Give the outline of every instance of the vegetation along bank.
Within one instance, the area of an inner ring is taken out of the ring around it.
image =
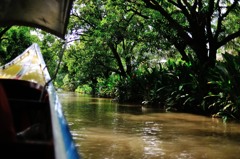
[[[97,96],[114,98],[120,102],[147,103],[153,107],[159,107],[172,110],[194,113],[227,119],[231,118],[240,120],[240,32],[239,17],[240,5],[239,0],[214,1],[164,1],[160,2],[155,0],[119,0],[111,1],[107,0],[97,1],[75,0],[68,28],[68,33],[66,37],[68,44],[61,62],[61,67],[54,82],[57,87],[65,90],[91,94]],[[4,63],[12,58],[24,48],[30,46],[32,42],[38,42],[49,68],[51,74],[55,73],[56,66],[59,61],[59,53],[64,42],[51,35],[41,31],[23,27],[13,27],[9,28],[0,28],[0,62]]]

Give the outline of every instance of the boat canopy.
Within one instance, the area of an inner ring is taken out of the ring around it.
[[[0,0],[0,26],[3,27],[15,25],[29,26],[38,28],[53,34],[63,39],[66,32],[66,30],[70,14],[70,11],[72,7],[73,0]]]

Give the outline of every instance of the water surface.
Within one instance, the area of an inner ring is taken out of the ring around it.
[[[70,127],[72,133],[80,154],[83,159],[239,159],[240,145],[240,124],[236,123],[223,123],[221,119],[214,119],[202,116],[183,113],[167,113],[157,110],[143,111],[140,106],[128,105],[119,105],[113,102],[109,99],[99,98],[92,98],[88,96],[80,95],[73,93],[58,93],[62,102],[63,110]]]

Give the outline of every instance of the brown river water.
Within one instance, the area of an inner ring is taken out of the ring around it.
[[[88,96],[71,93],[59,93],[59,97],[62,103],[63,111],[71,130],[74,139],[80,154],[83,159],[240,159],[240,124],[235,122],[224,123],[221,119],[215,119],[207,117],[184,113],[168,113],[157,110],[145,110],[136,105],[120,105],[111,101],[111,99],[99,98],[92,98]]]

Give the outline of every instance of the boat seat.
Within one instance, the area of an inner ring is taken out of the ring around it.
[[[32,139],[40,139],[45,141],[47,140],[51,140],[52,138],[51,124],[50,109],[48,103],[36,101],[31,101],[14,99],[10,99],[10,103],[12,111],[14,118],[14,123],[17,134],[18,134],[23,131],[30,128],[30,127],[35,128],[33,127],[37,125],[42,129],[38,129],[41,130],[36,137],[34,137],[32,135]]]
[[[16,134],[32,126],[33,125],[40,123],[42,125],[47,125],[47,129],[50,129],[51,125],[50,112],[49,101],[46,89],[44,92],[44,100],[40,101],[39,102],[40,98],[43,88],[43,86],[33,82],[19,80],[11,79],[0,79],[0,83],[2,84],[2,89],[4,89],[5,94],[8,98],[8,104],[3,104],[5,105],[9,105],[11,111],[9,111],[9,116],[11,116],[15,130]],[[50,133],[47,134],[51,134],[51,131]]]
[[[50,110],[49,106],[47,101],[43,102],[38,102],[36,95],[42,92],[41,90],[35,87],[31,87],[29,94],[23,93],[19,96],[17,95],[24,90],[25,86],[29,86],[27,82],[21,82],[10,80],[9,81],[0,79],[0,142],[1,158],[8,159],[16,158],[33,159],[55,159],[54,147],[53,145],[52,136]],[[39,122],[40,126],[44,125],[43,133],[38,133],[36,138],[36,135],[31,133],[30,136],[24,136],[24,138],[19,138],[18,134],[26,128],[32,125],[35,126]],[[16,87],[19,83],[24,85]],[[21,88],[20,90],[17,88]]]
[[[15,140],[16,139],[16,135],[14,127],[12,113],[9,104],[8,99],[5,92],[4,88],[1,82],[0,83],[0,143],[7,142],[11,142]]]

